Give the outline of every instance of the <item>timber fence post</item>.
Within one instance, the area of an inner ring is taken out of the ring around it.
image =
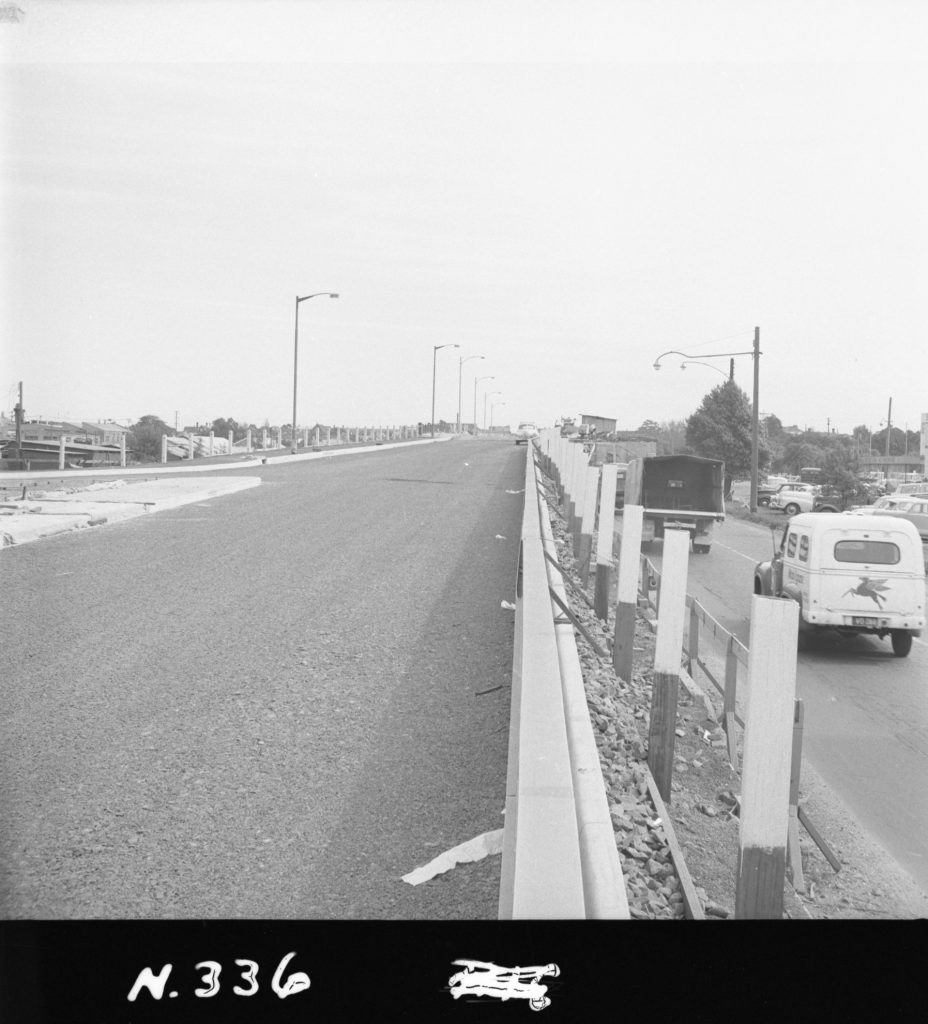
[[[594,611],[601,621],[608,622],[610,602],[610,585],[612,577],[612,556],[615,514],[615,498],[617,483],[617,466],[606,464],[602,469],[594,589]]]
[[[798,817],[802,743],[804,715],[803,703],[801,699],[795,699],[794,707],[790,778],[788,835],[787,833],[787,867],[793,887],[797,892],[805,892],[805,885],[802,864],[801,849],[799,841],[799,821]]]
[[[699,630],[699,605],[694,598],[689,600],[690,615],[687,642],[687,671],[691,678],[695,678],[694,671],[698,664]]]
[[[690,539],[687,530],[667,529],[664,533],[661,590],[658,608],[658,620],[654,659],[649,734],[648,764],[662,798],[670,804],[681,652],[684,628],[687,574]]]
[[[617,676],[630,683],[633,670],[635,625],[637,614],[637,591],[641,557],[640,551],[643,517],[643,506],[625,505],[622,516],[613,651],[613,667]]]
[[[726,652],[724,694],[723,699],[723,727],[726,733],[729,760],[734,770],[738,769],[736,724],[735,720],[736,710],[738,659],[734,646],[734,637],[730,634]]]
[[[595,522],[597,497],[599,484],[599,470],[595,467],[588,465],[584,472],[583,485],[583,504],[577,540],[578,573],[580,577],[582,586],[588,586],[590,566],[592,551],[592,538]]]
[[[781,919],[783,915],[783,895],[788,827],[797,652],[798,603],[754,594],[752,599],[749,653],[749,691],[744,737],[740,838],[735,907],[735,919]]]

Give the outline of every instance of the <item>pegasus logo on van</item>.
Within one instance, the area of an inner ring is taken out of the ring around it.
[[[861,577],[860,582],[857,587],[849,589],[843,596],[851,594],[872,599],[881,610],[886,599],[882,596],[882,592],[891,589],[886,585],[887,581],[885,578],[872,580],[867,577]]]

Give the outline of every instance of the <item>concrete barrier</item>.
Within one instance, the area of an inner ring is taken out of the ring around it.
[[[523,517],[517,585],[508,776],[499,909],[500,919],[629,918],[627,899],[572,627],[555,623],[559,612],[551,596],[552,590],[566,601],[559,573],[550,567],[544,553],[556,558],[547,509],[540,499],[533,444],[527,448]]]

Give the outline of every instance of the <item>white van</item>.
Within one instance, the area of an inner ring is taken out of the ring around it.
[[[914,525],[906,520],[874,515],[837,515],[826,513],[804,513],[795,516],[784,531],[780,547],[771,560],[760,563],[755,569],[754,594],[792,598],[800,604],[800,632],[828,628],[847,634],[870,633],[883,638],[890,635],[894,655],[901,658],[909,654],[913,640],[925,626],[925,570],[921,540]]]

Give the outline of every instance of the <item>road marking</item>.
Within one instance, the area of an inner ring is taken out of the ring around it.
[[[715,540],[714,545],[730,551],[751,562],[752,564],[757,565],[758,561],[756,557],[747,555],[725,544]]]

